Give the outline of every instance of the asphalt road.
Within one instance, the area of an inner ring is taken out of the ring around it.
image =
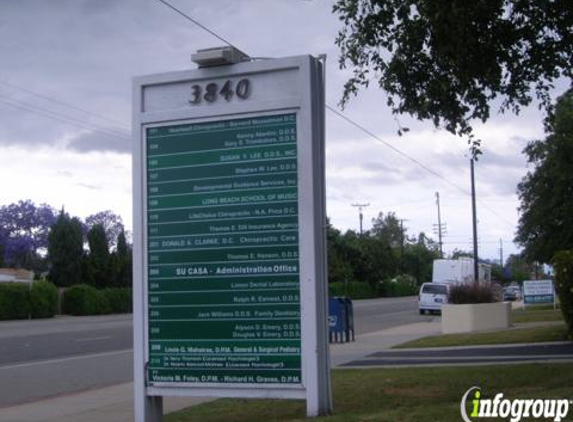
[[[131,314],[93,317],[63,317],[46,320],[0,322],[0,407],[98,387],[130,381],[132,377],[132,329]],[[435,316],[419,316],[416,297],[354,301],[355,325],[356,334],[363,334],[409,323],[439,318]]]
[[[355,328],[356,334],[364,334],[415,322],[427,321],[441,317],[434,315],[420,315],[419,312],[417,297],[406,297],[402,298],[383,298],[353,301],[353,305],[355,317]]]
[[[132,377],[132,330],[131,315],[114,315],[93,317],[63,317],[49,320],[11,321],[0,323],[0,407],[93,388],[129,381]]]

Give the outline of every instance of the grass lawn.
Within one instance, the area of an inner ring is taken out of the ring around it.
[[[487,332],[456,334],[450,334],[430,336],[400,344],[392,348],[413,348],[436,347],[463,346],[503,344],[539,342],[562,341],[567,340],[567,330],[565,324],[561,325],[549,325],[527,328],[513,328],[492,332]]]
[[[483,398],[490,398],[502,391],[507,398],[573,398],[573,364],[525,364],[520,365],[423,368],[408,368],[344,370],[334,370],[332,374],[334,412],[331,416],[312,419],[317,421],[340,422],[428,422],[461,420],[459,408],[461,397],[472,386],[481,386]],[[293,422],[306,420],[304,401],[222,399],[202,404],[168,415],[165,422]]]
[[[561,309],[555,309],[555,311],[552,306],[548,308],[546,307],[529,307],[526,309],[516,309],[512,311],[511,319],[515,323],[535,322],[558,321],[563,321],[563,315]]]

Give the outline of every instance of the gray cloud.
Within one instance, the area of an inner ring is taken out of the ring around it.
[[[89,190],[101,190],[102,188],[102,187],[98,185],[94,185],[83,183],[77,183],[77,187],[78,186],[85,188]]]
[[[131,143],[131,139],[117,136],[112,136],[104,133],[94,132],[88,132],[81,134],[71,141],[68,145],[69,148],[78,152],[106,151],[122,153],[131,153],[132,146]]]

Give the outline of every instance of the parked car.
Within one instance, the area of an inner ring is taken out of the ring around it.
[[[420,289],[419,298],[419,311],[421,315],[427,311],[430,313],[436,312],[441,313],[442,304],[448,303],[448,299],[449,285],[438,283],[423,283]]]
[[[513,301],[520,300],[521,298],[521,291],[519,287],[515,286],[509,286],[503,289],[503,301]]]

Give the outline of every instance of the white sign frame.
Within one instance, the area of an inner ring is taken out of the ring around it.
[[[325,224],[326,226],[324,143],[324,94],[323,63],[310,55],[285,58],[138,77],[133,79],[133,201],[134,223],[133,244],[134,393],[135,422],[154,422],[162,420],[162,396],[274,398],[307,399],[307,417],[328,414],[331,410],[330,364],[327,321],[328,309],[327,297]],[[192,121],[197,122],[289,113],[296,113],[299,210],[299,244],[301,327],[301,363],[302,381],[300,385],[271,385],[217,384],[188,387],[168,385],[147,385],[146,378],[148,313],[147,304],[147,213],[145,128],[152,126],[168,126]],[[252,96],[242,101],[222,101],[192,105],[188,101],[192,85],[208,81],[237,80],[249,77],[252,84]]]
[[[527,280],[523,281],[523,298],[524,306],[530,305],[552,303],[554,307],[556,306],[555,291],[553,280],[549,279],[543,280]],[[552,296],[553,299],[552,302],[541,302],[537,303],[535,302],[527,303],[526,297],[530,297],[541,296]]]

